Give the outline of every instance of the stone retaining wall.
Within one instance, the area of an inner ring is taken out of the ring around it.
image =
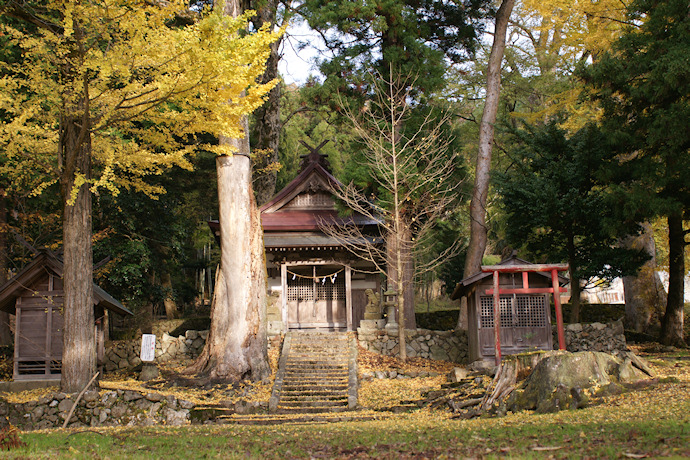
[[[91,390],[84,393],[67,427],[122,426],[146,426],[159,425],[178,426],[190,423],[190,411],[195,405],[191,402],[155,393],[143,394],[137,391],[121,390],[107,390],[103,391]],[[50,396],[42,397],[38,400],[24,403],[10,403],[0,398],[0,427],[9,423],[23,430],[44,429],[61,427],[70,411],[77,394],[68,395],[63,393],[57,393]]]
[[[604,352],[623,351],[627,350],[627,345],[624,333],[623,322],[621,320],[607,324],[599,323],[576,323],[565,325],[565,335],[566,349],[571,352],[586,351],[597,351]],[[553,329],[554,333],[553,337],[554,349],[558,349],[558,338],[555,326]]]
[[[467,335],[465,331],[435,331],[424,329],[417,329],[413,330],[406,330],[407,353],[408,357],[417,357],[461,363],[465,363],[468,356],[467,352],[468,348]],[[368,329],[358,328],[358,334],[359,344],[366,350],[389,356],[398,356],[399,346],[398,331],[394,329]]]
[[[425,329],[407,330],[407,352],[409,357],[417,357],[461,363],[466,363],[468,355],[468,346],[466,331],[434,331]],[[565,328],[567,350],[572,352],[583,351],[598,351],[609,352],[627,349],[622,321],[610,323],[568,324]],[[165,333],[156,340],[156,362],[195,358],[202,350],[209,332],[188,330],[184,336],[173,337]],[[104,364],[105,370],[109,372],[135,368],[141,364],[140,356],[141,338],[137,340],[113,342],[106,350]],[[389,356],[398,356],[398,329],[383,329],[358,328],[359,345],[367,350]],[[557,332],[554,325],[553,330],[554,349],[558,348]]]
[[[160,337],[156,337],[155,359],[157,363],[177,360],[195,358],[201,353],[208,335],[209,331],[199,331],[187,330],[185,336],[173,337],[165,333]],[[132,369],[140,365],[141,338],[136,340],[112,342],[110,346],[106,348],[103,366],[107,372]]]

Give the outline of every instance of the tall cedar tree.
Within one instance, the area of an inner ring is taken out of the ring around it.
[[[687,124],[690,117],[690,4],[684,0],[637,0],[630,5],[629,12],[631,24],[609,52],[583,73],[603,109],[603,128],[611,138],[619,154],[610,164],[611,180],[620,184],[619,192],[628,198],[628,209],[654,216],[664,216],[668,223],[669,261],[669,286],[666,311],[662,321],[661,343],[679,346],[685,345],[683,334],[684,282],[686,271],[684,259],[687,231],[684,226],[690,204],[690,131]]]
[[[240,121],[242,131],[234,136],[221,136],[219,142],[224,151],[216,157],[220,234],[221,258],[220,269],[212,303],[210,332],[203,351],[194,363],[186,369],[186,373],[201,373],[213,380],[236,381],[244,379],[261,380],[270,374],[267,351],[266,326],[267,271],[260,214],[253,194],[248,117],[244,115]],[[242,2],[238,0],[229,0],[223,5],[222,15],[236,19],[244,14]]]
[[[515,162],[506,173],[496,175],[497,183],[506,217],[507,240],[516,247],[523,247],[539,261],[547,262],[566,261],[570,267],[571,291],[571,322],[579,322],[581,282],[597,277],[609,280],[634,273],[647,258],[642,252],[619,247],[619,241],[629,235],[638,233],[639,229],[635,220],[617,218],[619,204],[611,199],[606,189],[598,180],[599,170],[610,155],[606,136],[590,124],[569,137],[554,122],[546,125],[536,126],[517,131],[515,146],[510,155]]]
[[[91,2],[49,0],[38,2],[5,1],[0,9],[3,13],[36,27],[36,34],[4,24],[3,33],[10,35],[26,54],[21,69],[14,69],[14,77],[0,81],[0,108],[6,117],[1,130],[5,154],[20,156],[28,152],[57,152],[56,166],[51,173],[60,185],[63,199],[64,303],[64,339],[61,386],[65,392],[77,392],[89,382],[96,366],[92,296],[93,276],[92,245],[92,192],[99,188],[116,193],[122,187],[137,189],[152,194],[161,193],[162,189],[146,186],[143,176],[159,173],[172,165],[190,166],[184,156],[192,147],[180,145],[181,140],[190,141],[199,132],[236,137],[240,135],[240,118],[261,104],[269,85],[252,85],[261,74],[268,54],[268,44],[277,37],[268,31],[233,39],[239,29],[245,27],[247,18],[232,20],[217,14],[209,14],[200,22],[176,28],[167,26],[186,6],[181,0],[155,4],[145,1],[104,0]]]
[[[387,88],[374,88],[368,76],[373,73],[381,76],[381,81],[414,83],[413,87],[394,87],[392,93],[399,96],[406,95],[407,99],[393,102],[398,107],[411,101],[419,102],[445,86],[444,75],[449,62],[459,63],[472,54],[483,25],[481,21],[487,14],[490,2],[485,0],[468,0],[457,2],[430,0],[364,0],[350,1],[306,0],[299,11],[308,21],[310,26],[321,34],[332,54],[332,58],[321,61],[320,70],[326,77],[323,87],[325,93],[315,99],[315,104],[331,104],[336,111],[335,101],[329,96],[336,92],[358,104],[365,104],[377,91],[388,92]],[[414,305],[413,264],[405,264],[407,328],[415,328]],[[403,139],[401,120],[399,125],[393,127],[394,144]],[[388,279],[397,279],[394,266],[390,266]],[[390,114],[382,113],[378,117],[389,118]],[[395,284],[392,289],[401,290]]]

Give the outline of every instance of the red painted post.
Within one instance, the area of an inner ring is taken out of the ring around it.
[[[522,272],[522,275],[523,289],[529,289],[528,272]]]
[[[493,271],[493,304],[495,339],[495,360],[496,366],[499,366],[501,362],[501,353],[500,330],[500,305],[499,282],[499,271]]]
[[[564,332],[564,328],[562,312],[560,298],[560,292],[558,278],[558,270],[554,269],[551,272],[551,276],[552,280],[554,301],[558,335],[559,349],[564,350],[566,349]]]

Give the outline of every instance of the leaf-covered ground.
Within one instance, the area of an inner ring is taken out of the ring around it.
[[[0,458],[159,458],[166,457],[217,458],[500,458],[690,458],[690,360],[687,352],[663,352],[638,346],[635,351],[650,360],[662,383],[632,392],[606,397],[601,405],[578,410],[539,415],[528,412],[509,414],[505,417],[455,420],[447,410],[423,410],[402,414],[365,411],[360,414],[375,414],[376,420],[357,421],[290,423],[271,425],[220,425],[143,428],[102,428],[78,430],[57,430],[19,434],[27,446],[0,453]],[[452,364],[412,362],[402,366],[397,360],[364,355],[361,360],[362,369],[429,371],[434,368],[438,376],[403,379],[376,379],[363,383],[360,393],[360,404],[375,408],[393,406],[405,400],[414,399],[424,391],[435,388],[445,381],[445,373]],[[244,393],[263,398],[262,390],[248,391],[248,387],[197,389],[193,391],[179,387],[160,391],[190,392],[186,399],[209,400],[205,393],[218,393],[217,398]],[[113,381],[111,385],[130,385],[131,379]]]

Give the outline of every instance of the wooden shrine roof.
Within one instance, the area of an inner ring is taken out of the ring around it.
[[[326,143],[324,142],[314,149],[305,144],[312,152],[303,156],[302,169],[298,176],[260,208],[262,223],[265,234],[273,232],[320,232],[321,225],[330,223],[375,227],[380,223],[355,212],[349,216],[340,216],[335,205],[334,190],[343,186],[330,172],[326,155],[319,154],[318,150]],[[299,203],[299,197],[304,195],[321,196],[321,200]]]
[[[18,298],[47,272],[51,272],[62,278],[64,266],[62,261],[51,251],[43,250],[28,264],[11,279],[0,287],[0,310],[10,312],[14,311],[16,299]],[[93,290],[94,304],[99,304],[105,308],[121,315],[130,315],[134,314],[104,290],[94,283]]]
[[[481,271],[460,281],[456,286],[451,296],[451,300],[456,300],[468,294],[471,290],[473,285],[489,277],[494,275],[490,272],[483,272]],[[529,262],[514,256],[512,256],[496,265],[503,266],[534,265]],[[566,284],[570,281],[566,277],[559,275],[559,283],[562,285]],[[550,281],[550,273],[540,272],[534,272],[539,275]]]

